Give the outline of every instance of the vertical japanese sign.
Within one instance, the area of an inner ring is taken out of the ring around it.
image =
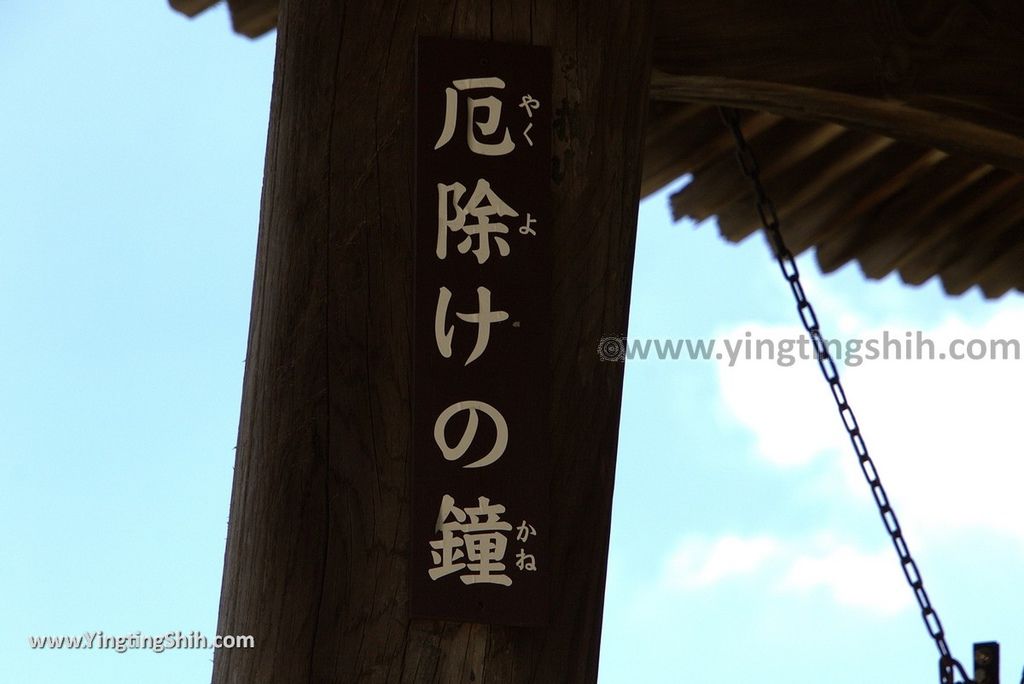
[[[553,229],[551,197],[551,59],[550,48],[421,38],[417,47],[413,493],[410,560],[410,593],[412,615],[463,621],[525,625],[543,624],[547,618],[550,563],[548,552],[550,479],[548,421],[550,325],[550,248]]]

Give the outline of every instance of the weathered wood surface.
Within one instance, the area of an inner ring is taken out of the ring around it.
[[[1020,86],[1019,69],[1024,60],[1024,4],[1016,0],[845,0],[788,0],[765,3],[757,0],[655,0],[652,97],[759,109],[797,118],[815,118],[868,129],[896,139],[934,147],[955,154],[964,154],[1006,168],[1024,171],[1024,90]],[[271,29],[276,0],[229,0],[237,30],[251,36]],[[249,20],[255,5],[261,7],[262,24]],[[170,0],[175,7],[201,0]]]
[[[844,127],[864,136],[863,141],[844,133],[813,149],[824,138],[805,138],[812,149],[788,168],[771,170],[785,191],[773,193],[795,248],[818,247],[821,266],[831,271],[855,258],[869,276],[898,269],[909,283],[919,283],[941,273],[948,292],[959,293],[978,283],[987,297],[1014,288],[1024,291],[1024,276],[1017,263],[1024,247],[1024,214],[974,212],[956,225],[940,225],[930,232],[926,223],[905,227],[887,221],[905,214],[921,219],[913,208],[903,208],[903,193],[913,193],[936,158],[928,150],[973,164],[961,178],[951,180],[945,190],[965,191],[994,168],[1024,175],[1024,88],[1018,72],[1024,61],[1024,4],[1018,0],[783,0],[768,3],[751,0],[654,0],[653,49],[650,95],[654,100],[643,168],[642,193],[647,196],[685,173],[694,173],[699,183],[673,202],[676,213],[704,218],[712,206],[726,237],[740,239],[756,229],[754,217],[719,163],[733,143],[716,120],[715,106],[724,105],[758,111],[743,124],[753,138],[788,119]],[[990,216],[998,223],[996,241],[976,247],[969,228]],[[942,205],[924,199],[941,223],[950,215]],[[230,0],[235,4],[273,6],[277,0]],[[954,250],[933,255],[938,241],[950,242]],[[772,163],[781,146],[773,143],[765,156]],[[207,4],[208,0],[172,0],[172,4]],[[871,194],[863,198],[849,191],[855,186]],[[921,154],[902,166],[913,148]],[[864,182],[869,173],[880,178],[877,184]],[[702,187],[725,195],[705,196]]]
[[[247,360],[218,632],[255,635],[256,648],[215,653],[214,684],[318,682],[594,682],[596,678],[622,377],[622,364],[600,363],[595,349],[601,335],[623,333],[626,324],[648,86],[651,12],[648,3],[494,2],[350,3],[325,1],[285,3],[280,24]],[[412,318],[413,50],[415,34],[528,42],[554,46],[555,135],[552,180],[555,199],[553,345],[545,358],[552,380],[549,421],[552,459],[552,619],[542,630],[413,620],[407,616],[406,560],[409,544]]]

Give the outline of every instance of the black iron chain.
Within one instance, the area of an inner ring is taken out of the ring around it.
[[[884,524],[899,557],[903,572],[914,594],[930,637],[934,640],[940,655],[940,684],[954,684],[954,670],[961,676],[964,684],[974,684],[960,663],[951,654],[940,619],[927,594],[917,565],[910,553],[899,523],[862,436],[860,427],[845,394],[836,365],[822,336],[814,309],[804,293],[795,259],[783,240],[775,206],[767,195],[760,178],[760,167],[741,130],[739,116],[735,109],[721,108],[719,113],[735,139],[736,155],[744,175],[749,179],[756,194],[756,208],[775,257],[793,293],[802,323],[813,344],[817,361],[829,386],[865,478],[868,483]]]

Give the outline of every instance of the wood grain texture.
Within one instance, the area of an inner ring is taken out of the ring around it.
[[[365,682],[596,682],[623,366],[599,361],[595,348],[602,335],[625,333],[649,75],[650,7],[646,2],[586,3],[567,1],[470,3],[450,1],[355,3],[323,0],[284,3],[280,24],[246,370],[218,632],[255,635],[256,649],[216,652],[214,684]],[[526,41],[554,47],[555,136],[552,175],[557,230],[554,238],[553,347],[546,351],[554,394],[548,398],[552,461],[552,619],[548,628],[531,629],[408,619],[406,569],[410,483],[413,196],[413,50],[415,35]]]

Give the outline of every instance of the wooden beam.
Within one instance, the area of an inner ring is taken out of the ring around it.
[[[233,27],[236,32],[251,38],[256,38],[272,30],[277,26],[279,5],[278,0],[228,0]]]
[[[995,203],[983,220],[963,232],[958,241],[969,248],[960,250],[950,256],[939,272],[945,291],[952,295],[962,294],[978,282],[978,277],[985,265],[992,262],[1024,241],[1024,228],[1021,224],[1024,219],[1024,193],[1010,195]]]
[[[813,215],[822,212],[816,205],[831,192],[853,186],[864,187],[859,181],[875,179],[872,175],[859,173],[862,166],[870,164],[879,155],[889,151],[895,146],[893,140],[861,132],[847,130],[773,180],[766,189],[773,198],[789,247],[797,254],[812,245],[817,234],[826,226],[831,228],[843,225],[847,218],[845,214],[835,214],[827,224],[815,221]],[[760,227],[759,219],[753,208],[753,198],[748,195],[744,200],[723,210],[719,216],[719,222],[723,235],[736,242]],[[838,192],[835,197],[842,200],[851,197],[845,192]]]
[[[758,109],[783,116],[837,122],[1024,173],[1024,94],[1017,86],[1019,65],[1024,63],[1024,4],[1007,0],[979,3],[956,0],[781,0],[769,3],[752,0],[656,0],[651,94],[653,98]],[[235,30],[253,38],[275,27],[279,0],[229,0]],[[216,0],[170,0],[171,6],[191,15],[213,4]],[[501,23],[502,2],[493,10]]]
[[[823,271],[831,272],[856,257],[860,261],[865,274],[874,278],[882,278],[893,269],[892,263],[903,241],[920,229],[925,220],[929,220],[939,206],[990,170],[991,166],[980,167],[975,163],[956,157],[945,157],[932,166],[905,189],[894,196],[888,201],[873,207],[862,215],[854,226],[844,230],[817,248],[817,259]]]
[[[1016,87],[1024,57],[1024,4],[1012,2],[973,3],[962,0],[835,0],[789,0],[768,3],[751,0],[680,2],[665,0],[657,3],[652,98],[756,108],[787,116],[833,121],[1024,172],[1024,91]]]
[[[218,628],[221,634],[254,634],[258,649],[219,649],[214,656],[213,683],[401,682],[410,684],[472,682],[591,684],[596,681],[623,371],[622,364],[601,362],[595,349],[602,336],[626,330],[648,87],[651,14],[648,2],[586,3],[554,1],[476,3],[324,0],[285,3],[279,30],[249,339]],[[413,249],[413,48],[416,35],[518,40],[553,47],[554,111],[552,345],[536,354],[551,374],[547,424],[537,425],[551,442],[550,619],[546,628],[528,628],[409,619],[407,577],[409,547]]]
[[[978,224],[997,202],[1002,201],[1011,193],[1019,190],[1024,180],[1020,176],[996,169],[993,173],[987,174],[960,196],[953,199],[942,208],[944,215],[942,221],[928,227],[898,259],[896,265],[902,279],[906,284],[920,285],[932,277],[964,246],[960,239],[962,231],[970,231],[969,226]]]
[[[1017,245],[986,265],[978,275],[977,278],[985,298],[995,299],[1000,297],[1011,289],[1024,290],[1024,269],[1020,268],[1024,260],[1024,239]],[[1024,231],[1024,225],[1019,228]]]
[[[749,182],[742,174],[731,145],[697,174],[692,182],[683,188],[672,197],[673,212],[676,218],[686,216],[696,221],[703,221],[740,197],[745,197],[749,190]],[[751,143],[767,153],[760,156],[762,167],[762,178],[766,180],[788,168],[805,154],[819,148],[842,131],[841,127],[810,125],[796,120],[788,119],[756,136],[750,138]]]
[[[734,149],[734,142],[729,132],[724,126],[716,109],[698,105],[688,105],[696,108],[696,114],[675,126],[674,121],[661,117],[650,122],[645,147],[642,185],[641,193],[645,197],[687,173],[696,173],[714,160]],[[746,136],[752,139],[782,121],[781,117],[762,112],[741,112],[741,126]],[[680,106],[676,103],[651,102],[653,106],[661,105]]]
[[[190,17],[193,17],[205,10],[220,2],[220,0],[169,0],[169,4],[173,9]]]
[[[806,212],[813,218],[805,223],[797,221],[798,231],[793,241],[800,249],[816,246],[816,257],[823,271],[828,272],[821,260],[821,247],[843,234],[855,234],[859,230],[866,212],[898,192],[917,175],[935,163],[944,153],[903,143],[894,143],[882,149],[863,164],[834,179],[832,185],[820,192],[821,199],[806,207]],[[845,265],[846,260],[834,267]]]
[[[894,172],[917,166],[931,151],[919,146],[896,142],[882,146],[878,141],[867,142],[860,152],[867,157],[861,163],[838,169],[839,173],[829,173],[828,185],[819,191],[817,200],[804,204],[783,222],[783,229],[790,225],[795,233],[793,239],[795,245],[807,246],[818,245],[817,255],[819,266],[827,272],[839,267],[841,263],[830,268],[820,262],[821,246],[838,237],[868,208],[863,199],[869,197],[876,198],[883,197],[887,192],[887,185]]]
[[[890,164],[876,175],[863,168],[859,172],[875,180],[863,187],[849,206],[845,207],[842,216],[822,226],[812,234],[805,234],[805,240],[814,242],[818,246],[816,257],[823,271],[830,272],[841,263],[828,270],[822,256],[821,246],[828,244],[840,234],[851,234],[856,236],[864,222],[864,216],[900,192],[915,179],[946,157],[945,153],[934,149],[921,148],[900,143],[888,149],[903,158],[894,161],[887,155]],[[862,261],[862,270],[866,270]]]
[[[652,102],[650,108],[645,137],[645,145],[641,189],[641,196],[646,197],[687,172],[686,160],[680,159],[681,147],[689,133],[695,140],[703,140],[713,129],[708,122],[710,118],[708,108],[695,104],[660,102]],[[707,131],[703,136],[699,131]]]

